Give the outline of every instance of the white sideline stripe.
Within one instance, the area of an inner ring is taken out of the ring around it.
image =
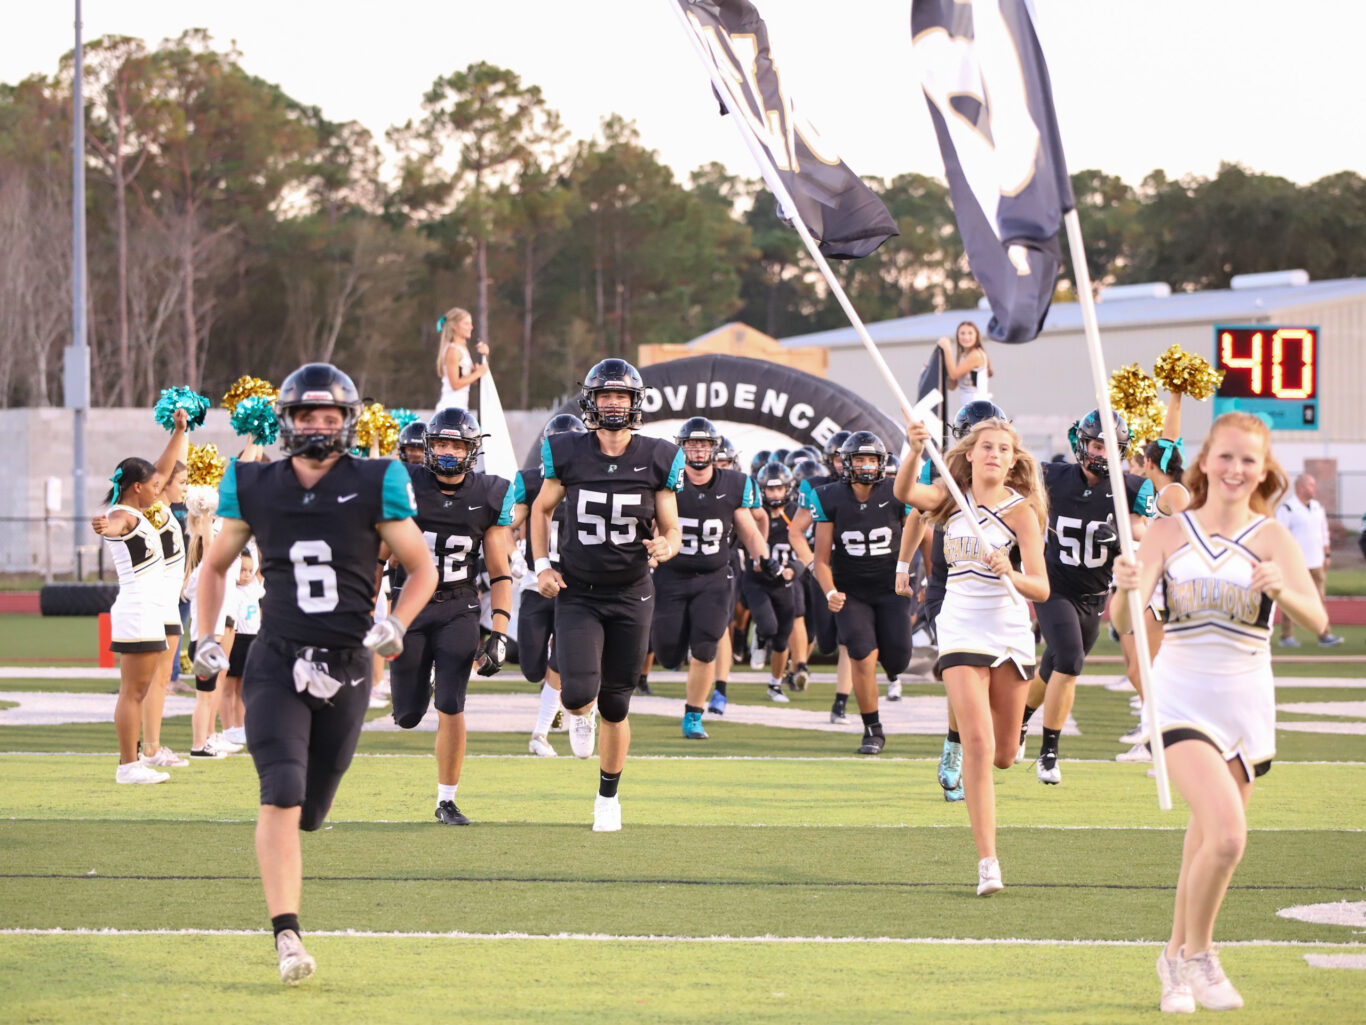
[[[1346,969],[1362,971],[1366,971],[1366,955],[1356,954],[1304,954],[1307,963],[1312,967],[1334,969]]]
[[[677,755],[643,755],[630,755],[630,761],[745,762],[819,763],[840,762],[870,765],[891,763],[914,764],[938,764],[939,757],[912,758],[901,756],[881,756],[875,762],[864,756],[805,756]],[[61,751],[33,751],[11,750],[0,752],[0,756],[113,758],[118,756],[118,752]],[[549,761],[530,754],[467,754],[464,760],[506,760],[536,762]],[[353,759],[432,759],[430,753],[403,753],[357,752]],[[1366,767],[1366,761],[1276,761],[1279,766],[1331,766]],[[1128,767],[1119,765],[1112,759],[1092,759],[1064,758],[1063,763],[1087,765],[1105,765],[1123,769]],[[562,756],[566,762],[571,761],[570,757]]]
[[[841,823],[825,824],[801,823],[782,824],[744,822],[659,822],[640,824],[643,828],[667,827],[749,829],[795,829],[818,830],[868,829],[903,830],[968,828],[966,824],[942,823],[880,823],[858,824]],[[86,823],[214,824],[247,825],[255,824],[256,819],[192,818],[161,818],[150,820],[81,817],[77,818],[64,818],[25,816],[7,816],[0,820],[14,822],[79,822]],[[1127,831],[1184,832],[1187,826],[1053,825],[1045,824],[1003,825],[997,824],[998,831]],[[1248,827],[1248,833],[1310,832],[1319,833],[1364,833],[1366,828],[1356,827]],[[425,819],[387,820],[383,819],[339,820],[325,819],[324,831],[338,825],[361,825],[380,824],[411,825],[426,823]],[[585,824],[578,821],[543,822],[528,820],[481,819],[487,825],[581,826]]]
[[[1118,947],[1147,947],[1160,945],[1165,940],[1104,940],[1009,938],[868,937],[755,935],[751,936],[714,935],[710,936],[571,933],[540,934],[521,932],[484,933],[461,931],[428,932],[309,929],[308,937],[411,939],[516,940],[640,943],[821,944],[875,944],[898,945]],[[143,930],[106,928],[44,929],[0,928],[0,935],[78,937],[178,936],[266,936],[270,930],[164,929]],[[1246,941],[1221,941],[1220,947],[1315,948],[1353,948],[1360,944],[1335,942],[1257,939]]]

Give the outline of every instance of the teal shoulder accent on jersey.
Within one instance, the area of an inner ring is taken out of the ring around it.
[[[515,475],[513,485],[508,492],[513,495],[513,500],[514,504],[526,504],[526,489],[522,473],[519,469]]]
[[[677,491],[682,490],[685,459],[682,449],[677,449],[666,482],[666,489]]]
[[[497,525],[511,525],[513,521],[513,510],[516,503],[514,487],[510,485],[505,489],[504,496],[499,517],[497,521]],[[517,485],[521,486],[521,477],[520,472],[516,475]],[[523,501],[525,498],[525,493],[523,487]]]
[[[1154,488],[1151,480],[1145,479],[1139,489],[1134,501],[1132,512],[1147,517],[1153,517],[1156,512],[1156,497]]]
[[[415,497],[410,475],[402,461],[391,460],[385,469],[382,486],[382,500],[380,522],[416,517],[417,511]]]
[[[914,511],[912,506],[907,504],[903,504],[904,515],[908,515]]]
[[[554,460],[549,438],[545,438],[542,443],[541,450],[542,472],[543,478],[547,480],[552,479],[557,479],[557,474],[554,465]]]
[[[761,502],[757,488],[752,478],[746,475],[742,505],[746,508],[760,508]],[[1366,516],[1362,518],[1366,521]]]
[[[219,498],[217,515],[226,518],[242,519],[242,515],[238,493],[236,475],[237,461],[234,457],[229,463],[219,483]]]
[[[927,459],[921,468],[917,483],[928,485],[932,483],[932,476],[933,462]]]
[[[803,479],[799,482],[798,493],[798,507],[812,508],[814,499],[814,489],[808,480]]]
[[[827,515],[824,510],[817,491],[813,488],[809,494],[808,507],[811,509],[814,522],[832,522]]]

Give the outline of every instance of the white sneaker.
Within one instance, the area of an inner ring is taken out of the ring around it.
[[[229,755],[241,753],[244,749],[243,745],[233,743],[225,738],[222,733],[215,733],[209,739],[205,746],[211,745],[215,751],[220,752],[225,755]]]
[[[376,689],[371,692],[368,703],[369,709],[380,709],[388,707],[390,702],[388,697],[381,693]]]
[[[978,896],[990,896],[1004,888],[999,860],[993,856],[979,860],[979,881],[977,889]]]
[[[1015,760],[1016,763],[1020,763],[1025,761],[1027,756],[1026,752],[1027,744],[1027,739],[1022,739],[1018,748]]]
[[[902,684],[899,680],[890,682],[887,684],[887,700],[892,701],[898,701],[902,699]]]
[[[770,685],[767,690],[769,699],[773,702],[778,703],[790,703],[790,699],[782,690],[781,686],[777,687]]]
[[[1243,999],[1224,973],[1219,960],[1216,948],[1212,947],[1207,951],[1189,958],[1185,957],[1183,947],[1179,959],[1179,978],[1190,987],[1193,997],[1203,1007],[1210,1010],[1228,1010],[1240,1008],[1244,1005]]]
[[[1132,685],[1127,676],[1121,676],[1105,685],[1106,691],[1120,692],[1132,689]]]
[[[167,781],[170,777],[169,773],[158,771],[139,761],[119,765],[116,771],[116,784],[155,784]]]
[[[757,642],[751,650],[750,661],[750,667],[755,670],[763,669],[768,660],[768,650],[766,646],[758,645]]]
[[[539,757],[545,757],[550,758],[557,757],[557,753],[549,743],[545,735],[533,733],[530,738],[529,747],[531,753]]]
[[[1059,785],[1061,776],[1057,751],[1050,751],[1042,752],[1036,760],[1036,776],[1041,783],[1052,785]]]
[[[247,740],[245,726],[227,728],[222,732],[222,736],[230,743],[246,746]]]
[[[1132,746],[1130,750],[1116,755],[1115,760],[1120,763],[1152,763],[1152,754],[1145,743],[1139,743]]]
[[[581,759],[587,759],[592,755],[595,743],[596,725],[596,709],[581,717],[568,712],[570,746],[572,754]]]
[[[139,760],[143,765],[155,767],[183,767],[189,764],[188,760],[177,755],[167,745],[161,745],[154,754],[141,756]]]
[[[288,986],[296,986],[315,972],[316,964],[314,959],[304,948],[300,938],[294,930],[288,929],[280,933],[276,939],[277,952],[279,959],[279,969],[282,981]]]
[[[598,832],[620,831],[622,827],[620,799],[616,796],[609,798],[599,795],[595,797],[593,831]]]
[[[1146,728],[1140,723],[1118,738],[1118,743],[1129,745],[1140,744],[1146,742],[1148,738]]]
[[[1142,707],[1142,698],[1135,693],[1130,699],[1129,703],[1131,711],[1138,713]]]
[[[1159,1007],[1161,1011],[1171,1013],[1194,1013],[1196,1009],[1195,1000],[1189,985],[1180,979],[1179,962],[1176,958],[1168,958],[1164,947],[1160,952],[1156,963],[1157,973],[1162,987]]]
[[[373,684],[373,692],[387,697],[391,697],[391,689],[390,678],[387,671]]]

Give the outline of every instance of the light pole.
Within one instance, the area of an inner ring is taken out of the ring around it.
[[[73,216],[72,253],[72,344],[66,348],[64,366],[64,405],[73,412],[73,568],[80,565],[79,550],[80,525],[86,518],[86,456],[85,435],[87,411],[90,404],[90,351],[87,344],[85,182],[84,154],[85,150],[82,88],[83,60],[81,0],[75,0],[75,38],[73,88],[72,212]]]

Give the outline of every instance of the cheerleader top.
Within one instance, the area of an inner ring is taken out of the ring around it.
[[[1179,516],[1185,539],[1183,544],[1165,560],[1162,576],[1163,615],[1166,620],[1163,645],[1193,650],[1203,648],[1216,652],[1261,652],[1269,659],[1269,648],[1275,600],[1250,584],[1253,572],[1260,558],[1246,546],[1270,520],[1260,515],[1231,538],[1206,531],[1189,511]]]
[[[971,528],[969,521],[961,508],[951,516],[944,528],[944,554],[948,569],[946,593],[973,598],[999,598],[1011,601],[1004,581],[991,570],[988,559],[992,552],[1003,549],[1008,551],[1013,566],[1018,569],[1020,560],[1016,534],[1005,522],[1005,514],[1027,499],[1007,487],[1007,497],[992,509],[984,508],[976,503],[969,488],[964,494],[989,546],[985,550]]]
[[[102,539],[109,552],[118,578],[120,594],[146,593],[150,596],[158,596],[166,578],[162,543],[158,530],[139,509],[116,503],[108,509],[110,513],[121,511],[129,514],[136,520],[133,529],[119,537],[104,535]]]

